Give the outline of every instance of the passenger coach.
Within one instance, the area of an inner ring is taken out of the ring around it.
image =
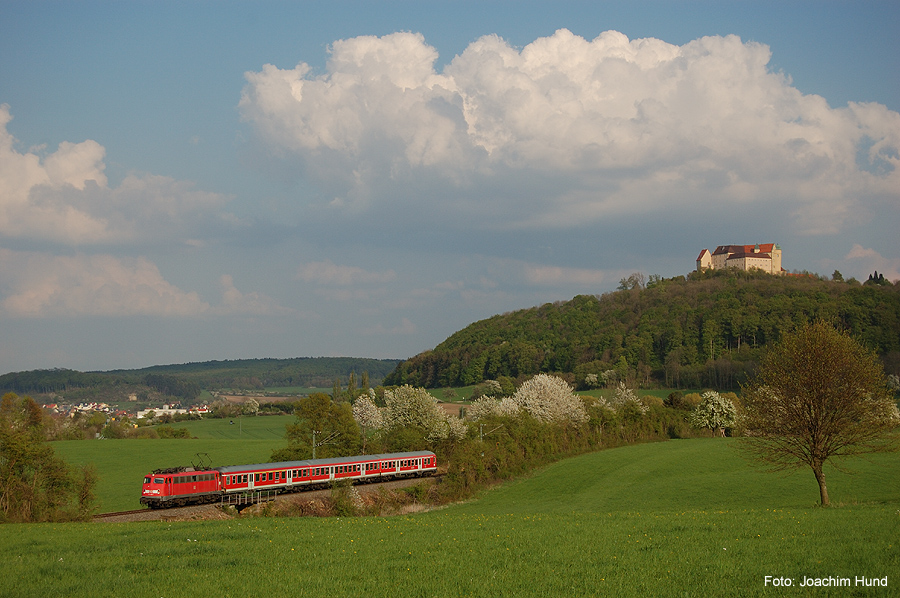
[[[430,451],[411,452],[257,464],[220,467],[204,471],[172,470],[158,470],[145,477],[140,503],[156,508],[214,502],[227,495],[265,490],[280,492],[292,492],[328,486],[333,481],[348,480],[355,484],[407,477],[433,475],[436,469],[436,456]]]

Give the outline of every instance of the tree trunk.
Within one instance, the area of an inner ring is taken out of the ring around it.
[[[821,502],[821,506],[830,506],[827,488],[824,473],[822,470],[822,465],[818,465],[813,467],[814,474],[819,485]]]

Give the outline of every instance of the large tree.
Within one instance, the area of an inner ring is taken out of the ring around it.
[[[96,475],[91,465],[79,469],[71,467],[55,454],[52,448],[45,440],[44,414],[41,406],[29,397],[21,398],[11,392],[0,398],[0,521],[55,521],[88,518],[93,510],[94,490]]]
[[[822,506],[829,504],[824,468],[825,462],[860,454],[896,449],[896,428],[900,420],[880,362],[874,353],[843,332],[820,320],[784,336],[763,358],[756,380],[743,390],[743,424],[747,438],[746,445],[755,457],[776,469],[811,467],[818,483]]]
[[[337,403],[324,393],[315,393],[299,400],[294,412],[296,419],[294,423],[286,425],[286,436],[288,447],[273,451],[270,460],[274,462],[307,459],[312,457],[321,458],[352,455],[358,452],[360,436],[358,426],[354,420],[349,403]]]

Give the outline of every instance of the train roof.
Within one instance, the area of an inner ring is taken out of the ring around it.
[[[380,461],[421,457],[435,455],[430,451],[415,451],[398,453],[350,456],[298,461],[289,461],[217,467],[213,469],[225,475],[239,472],[278,469],[287,469],[336,465],[355,463],[362,461]]]

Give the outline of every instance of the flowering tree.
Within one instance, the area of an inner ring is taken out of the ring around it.
[[[241,413],[247,415],[257,415],[259,411],[259,402],[251,397],[241,405]]]
[[[404,427],[413,427],[421,429],[429,440],[440,440],[450,438],[458,439],[464,437],[467,431],[465,424],[454,417],[449,415],[441,409],[436,398],[423,389],[405,385],[392,390],[386,390],[384,395],[386,406],[382,413],[383,427],[388,429]]]
[[[629,407],[633,408],[641,414],[647,413],[648,408],[637,396],[632,389],[628,388],[625,383],[620,381],[615,391],[609,401],[610,406],[619,411]]]
[[[477,421],[491,416],[510,417],[515,417],[521,411],[521,407],[518,401],[513,397],[505,397],[498,399],[491,396],[485,396],[478,399],[469,407],[468,411],[469,417]]]
[[[375,393],[373,389],[368,389],[368,392],[357,397],[352,408],[352,414],[354,419],[360,428],[363,444],[363,450],[365,453],[367,440],[367,432],[370,431],[376,432],[383,427],[383,420],[382,413],[375,403]]]
[[[375,393],[373,389],[369,389],[367,394],[359,395],[353,405],[352,410],[353,416],[359,426],[365,430],[380,430],[384,425],[382,413],[375,403]]]
[[[545,374],[539,374],[523,383],[512,397],[513,401],[541,422],[551,422],[561,424],[572,424],[577,426],[586,422],[588,417],[584,404],[565,380],[558,377]]]
[[[701,402],[690,415],[689,421],[692,426],[699,428],[717,429],[720,436],[725,436],[725,429],[733,427],[736,419],[736,410],[733,402],[714,391],[708,391],[702,394]]]

